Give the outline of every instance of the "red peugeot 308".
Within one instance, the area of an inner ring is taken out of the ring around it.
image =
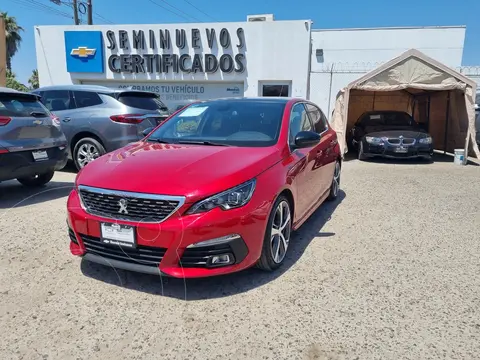
[[[297,229],[325,199],[335,199],[339,193],[341,157],[336,133],[330,128],[323,112],[313,103],[299,99],[271,98],[242,98],[199,102],[182,109],[139,141],[98,158],[80,171],[68,200],[68,220],[71,252],[87,260],[113,267],[146,273],[188,278],[211,276],[235,272],[255,265],[270,272],[280,266],[284,260],[291,240],[291,231]]]

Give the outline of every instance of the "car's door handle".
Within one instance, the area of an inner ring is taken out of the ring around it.
[[[67,122],[71,121],[71,118],[69,117],[67,117],[62,120],[63,122]]]

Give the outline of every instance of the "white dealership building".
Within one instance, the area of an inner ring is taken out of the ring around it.
[[[414,48],[450,67],[458,69],[461,65],[466,27],[462,26],[436,27],[316,30],[310,20],[275,21],[272,15],[249,16],[246,22],[132,25],[48,26],[35,27],[36,50],[40,85],[91,84],[117,88],[127,87],[157,92],[168,106],[175,106],[192,100],[234,96],[289,96],[309,99],[319,104],[327,114],[332,111],[337,92],[356,78],[409,49]]]

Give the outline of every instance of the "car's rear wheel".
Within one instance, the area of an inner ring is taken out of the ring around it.
[[[86,137],[88,138],[83,138],[76,143],[74,148],[73,155],[74,162],[77,169],[79,170],[86,166],[89,163],[106,153],[106,151],[102,144],[96,139]]]
[[[268,221],[262,248],[262,253],[256,267],[266,271],[271,271],[281,266],[286,256],[290,241],[292,222],[292,215],[290,203],[286,197],[282,195],[278,197],[273,206]]]
[[[22,185],[32,187],[37,187],[42,186],[48,183],[52,179],[54,175],[54,171],[50,171],[50,172],[42,174],[37,174],[27,177],[18,178],[17,181],[19,181]]]
[[[335,200],[338,196],[340,189],[340,188],[341,166],[340,161],[337,160],[335,164],[334,172],[330,189],[329,195],[327,199],[331,201]]]

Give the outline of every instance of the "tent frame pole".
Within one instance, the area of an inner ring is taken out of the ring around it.
[[[447,151],[447,147],[448,131],[449,120],[450,106],[450,91],[448,91],[447,99],[446,114],[445,130],[444,139],[444,155],[445,155]]]
[[[427,115],[427,131],[430,132],[430,119],[431,103],[431,94],[429,94],[428,97]]]

